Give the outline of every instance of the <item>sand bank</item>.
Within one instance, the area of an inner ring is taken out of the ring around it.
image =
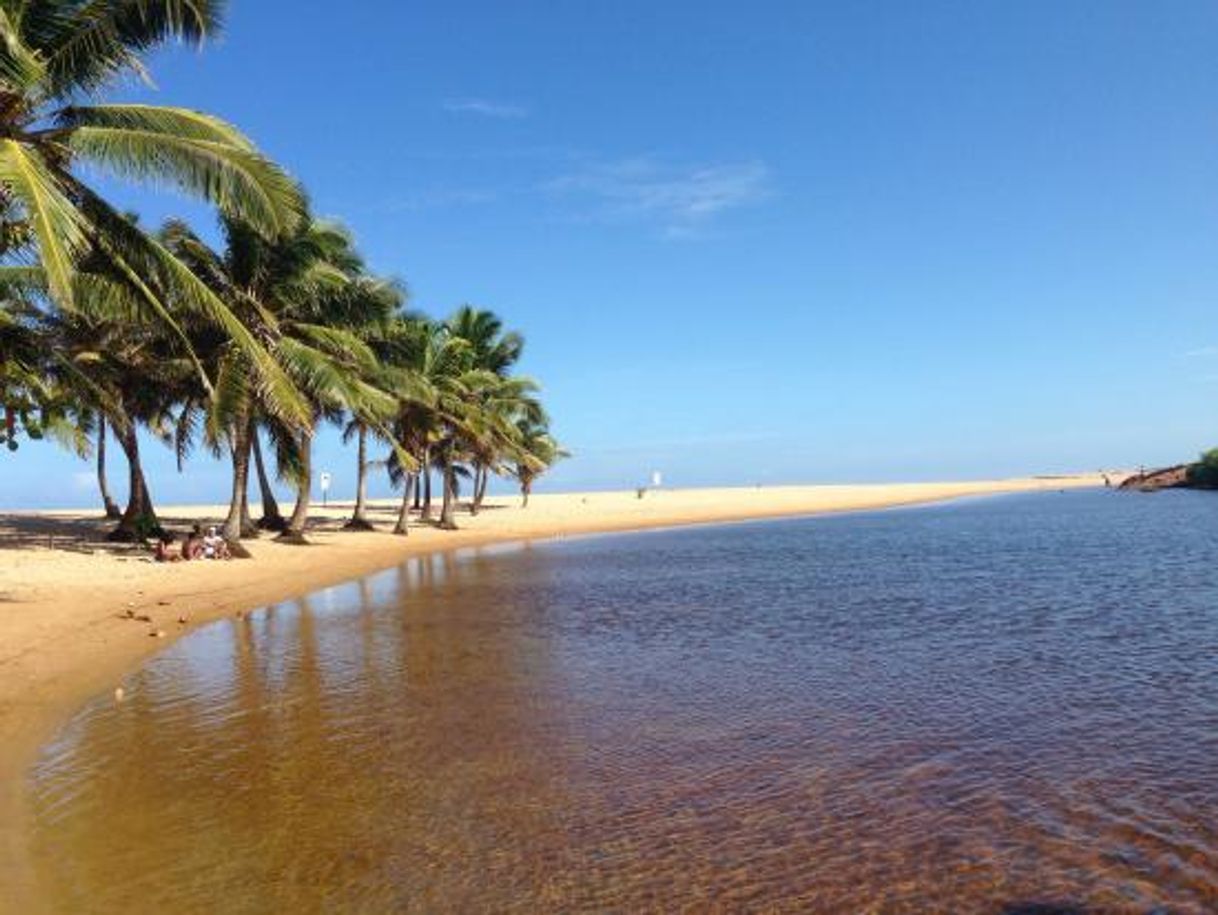
[[[640,500],[633,491],[535,495],[528,509],[520,509],[518,498],[492,498],[477,517],[459,513],[460,531],[448,532],[419,524],[405,538],[391,535],[396,506],[374,501],[370,516],[384,529],[373,532],[341,531],[350,504],[315,509],[309,547],[284,546],[266,538],[248,544],[254,559],[228,562],[154,564],[136,547],[112,547],[101,540],[108,527],[91,512],[49,512],[0,515],[0,886],[18,890],[7,898],[28,910],[30,885],[23,864],[22,774],[40,745],[69,714],[92,695],[112,690],[141,659],[194,627],[214,619],[294,597],[383,568],[416,553],[503,541],[551,538],[577,534],[890,507],[968,496],[1103,485],[1098,475],[969,482],[670,490],[652,491]],[[224,513],[221,506],[160,509],[163,523],[183,531],[193,519],[219,519]]]

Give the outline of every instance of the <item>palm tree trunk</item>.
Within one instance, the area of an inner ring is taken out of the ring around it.
[[[442,471],[443,493],[443,500],[441,514],[438,526],[443,529],[450,530],[456,530],[457,526],[454,519],[456,499],[455,475],[450,458],[446,456],[444,460]]]
[[[478,466],[476,470],[474,485],[474,492],[473,501],[471,507],[471,514],[476,515],[481,509],[486,493],[489,481],[489,467],[483,466]]]
[[[480,506],[478,495],[480,489],[483,469],[481,463],[473,463],[474,473],[472,483],[472,495],[468,505],[470,516],[477,515]]]
[[[248,515],[248,478],[251,449],[249,434],[249,423],[241,418],[234,426],[230,439],[230,449],[232,468],[232,484],[228,514],[223,525],[222,534],[230,544],[236,543],[245,533],[245,526],[243,522]]]
[[[121,518],[122,513],[109,492],[106,470],[106,448],[107,430],[105,416],[99,416],[98,421],[97,448],[97,474],[100,493],[103,503],[106,520],[117,520]]]
[[[423,497],[423,503],[419,520],[430,520],[432,516],[432,491],[430,446],[424,448],[422,464],[420,471],[422,483]]]
[[[257,539],[260,535],[260,530],[252,518],[249,505],[248,488],[248,465],[247,468],[247,489],[242,493],[241,516],[241,535],[243,539]],[[248,464],[248,454],[247,456],[247,466]]]
[[[245,491],[250,473],[250,455],[245,446],[245,420],[238,420],[229,436],[229,455],[233,468],[233,483],[229,491],[229,513],[225,515],[223,533],[225,539],[231,542],[241,540],[241,493]]]
[[[349,530],[374,530],[373,525],[367,520],[366,513],[367,453],[367,429],[362,423],[358,426],[357,467],[357,489],[356,502],[352,518],[343,526]]]
[[[282,516],[265,468],[260,442],[256,427],[251,427],[251,444],[258,481],[262,506],[262,516],[257,523],[258,527],[264,530],[283,531],[286,526],[286,521]]]
[[[160,530],[142,469],[137,433],[133,423],[126,422],[121,431],[116,430],[116,436],[128,461],[129,475],[129,489],[128,502],[117,527],[106,538],[116,542],[132,542],[141,541]]]
[[[415,485],[416,474],[406,474],[404,493],[397,521],[393,533],[404,536],[409,534],[408,526],[411,503],[412,489],[418,489]]]
[[[256,426],[252,418],[245,424],[244,451],[244,480],[241,490],[241,497],[239,521],[241,539],[253,539],[258,537],[260,533],[259,529],[252,520],[249,504],[249,480],[250,458],[253,441],[256,436]],[[239,548],[235,554],[244,558],[245,550]]]
[[[308,542],[304,536],[311,496],[311,453],[313,429],[310,428],[301,433],[301,480],[294,509],[286,528],[276,539],[282,542],[304,545]]]
[[[522,508],[527,508],[531,491],[531,481],[522,481],[521,485],[522,503]]]
[[[414,503],[413,508],[417,511],[421,511],[422,499],[421,473],[417,471],[413,474],[414,480]]]

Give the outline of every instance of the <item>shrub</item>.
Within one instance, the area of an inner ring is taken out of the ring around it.
[[[1189,466],[1187,473],[1189,483],[1193,485],[1211,488],[1218,488],[1218,448],[1211,448],[1201,454],[1199,461]]]

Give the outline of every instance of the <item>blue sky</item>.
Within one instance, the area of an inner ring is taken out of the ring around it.
[[[203,108],[235,121],[308,186],[318,212],[346,220],[374,268],[407,281],[415,306],[441,314],[466,301],[496,310],[528,336],[525,370],[544,381],[559,437],[577,454],[546,481],[549,488],[631,487],[659,467],[673,485],[955,478],[1177,462],[1218,441],[1213,404],[1218,388],[1218,7],[1209,2],[721,2],[409,2],[366,0],[339,7],[272,0],[233,0],[223,42],[200,53],[172,49],[152,59],[157,92],[128,87],[120,94]],[[6,461],[8,506],[90,503],[89,466],[46,445],[28,444]],[[153,448],[151,486],[158,502],[224,498],[226,467],[199,457],[179,476],[168,453]],[[179,212],[208,225],[208,211],[188,201],[112,187],[151,222]],[[327,435],[316,463],[334,474],[337,495],[350,495],[354,459]]]

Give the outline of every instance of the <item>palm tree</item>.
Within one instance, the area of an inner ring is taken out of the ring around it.
[[[104,515],[107,520],[117,520],[121,518],[122,513],[110,494],[106,471],[106,451],[107,425],[104,415],[99,415],[97,419],[96,444],[96,470],[100,494],[103,504]]]
[[[344,529],[369,531],[375,528],[367,516],[367,475],[369,467],[368,452],[368,424],[358,416],[354,416],[343,430],[342,441],[348,444],[353,437],[357,440],[356,455],[356,498],[352,516],[344,525]]]
[[[411,365],[412,355],[404,349],[405,337],[410,319],[401,315],[399,310],[406,300],[402,286],[392,281],[359,276],[352,288],[352,295],[372,297],[367,314],[375,316],[375,320],[363,323],[356,330],[373,355],[375,367],[367,376],[366,380],[395,399],[400,407],[405,402],[430,398],[427,386]],[[400,447],[382,415],[370,415],[355,409],[343,432],[344,444],[356,438],[356,500],[352,516],[344,526],[347,530],[372,530],[373,526],[367,516],[368,440],[370,436],[388,442],[395,451]],[[404,453],[399,464],[413,466],[413,459]]]
[[[515,419],[523,411],[530,411],[536,402],[532,395],[537,386],[531,379],[515,377],[505,378],[481,369],[467,369],[451,380],[449,388],[439,397],[441,432],[434,449],[442,473],[443,499],[439,528],[456,529],[455,516],[458,477],[464,473],[460,465],[478,460],[479,456],[489,453],[515,454]]]
[[[256,525],[258,529],[282,532],[286,527],[286,519],[283,518],[266,470],[258,429],[255,425],[251,437],[251,445],[259,487],[262,515]]]
[[[65,422],[51,422],[46,430],[58,441],[82,459],[94,459],[96,476],[105,520],[120,520],[122,513],[110,492],[106,468],[107,444],[107,422],[104,414],[90,409],[76,398],[72,398],[64,417]]]
[[[479,418],[478,424],[467,433],[465,441],[467,453],[475,469],[473,495],[469,505],[471,514],[477,514],[485,496],[490,472],[506,472],[510,461],[521,459],[518,423],[522,419],[538,425],[546,423],[547,417],[536,395],[538,388],[535,382],[526,377],[493,375],[475,393]]]
[[[22,433],[36,438],[40,431],[39,414],[51,400],[51,391],[45,377],[45,358],[50,349],[50,344],[40,323],[41,314],[29,305],[22,291],[5,289],[4,299],[0,299],[0,401],[3,405],[3,424],[0,428],[0,440],[8,451],[17,451]]]
[[[398,446],[387,462],[391,480],[405,489],[394,534],[407,535],[412,491],[422,491],[420,520],[430,520],[430,472],[437,444],[442,438],[446,413],[460,407],[463,375],[468,371],[470,356],[469,343],[452,335],[445,326],[417,314],[399,316],[385,331],[382,360],[392,371],[400,373],[399,379],[386,385],[387,389],[397,392],[398,406],[392,429]]]
[[[181,221],[171,221],[161,233],[167,247],[240,316],[249,323],[309,408],[305,422],[283,422],[268,391],[255,382],[247,353],[227,338],[195,344],[216,380],[215,395],[206,406],[206,429],[213,440],[226,442],[233,463],[232,490],[224,537],[233,540],[256,533],[253,523],[246,521],[251,453],[260,461],[261,449],[254,451],[260,423],[274,443],[280,474],[296,484],[299,496],[279,539],[302,543],[309,505],[312,441],[318,419],[341,410],[353,410],[365,423],[378,424],[394,409],[395,400],[375,387],[376,360],[360,331],[386,321],[399,301],[394,286],[362,277],[362,266],[349,235],[337,226],[307,219],[292,233],[270,242],[247,223],[227,218],[221,220],[226,243],[223,254],[213,251]],[[267,492],[264,469],[260,479]]]
[[[188,109],[144,104],[77,104],[80,98],[95,98],[124,75],[145,75],[140,57],[169,40],[198,46],[217,33],[222,2],[209,0],[1,0],[0,19],[0,252],[11,264],[34,258],[42,270],[47,307],[70,311],[76,306],[77,275],[99,257],[131,287],[144,314],[158,318],[185,344],[182,314],[197,314],[222,327],[250,359],[262,385],[278,392],[277,404],[286,415],[302,418],[305,405],[293,398],[284,373],[227,305],[160,245],[114,209],[80,176],[80,163],[123,177],[169,184],[216,204],[222,212],[241,216],[264,233],[278,234],[298,225],[305,205],[298,187],[235,128],[217,117]]]
[[[516,332],[504,332],[502,321],[495,313],[466,304],[460,307],[445,323],[450,333],[468,343],[473,367],[505,378],[510,369],[522,356],[524,344],[523,336]],[[470,504],[471,513],[477,514],[485,495],[491,471],[499,456],[495,450],[493,439],[481,443],[483,447],[476,447],[472,456],[473,476],[473,497]]]
[[[330,270],[330,281],[315,294],[296,301],[292,312],[283,316],[284,335],[278,341],[275,352],[284,351],[284,365],[314,406],[315,421],[301,430],[295,449],[298,487],[296,505],[280,540],[302,544],[311,496],[311,452],[317,421],[323,418],[338,422],[344,414],[353,414],[358,424],[393,443],[388,424],[397,409],[397,397],[382,387],[383,377],[375,355],[364,339],[369,328],[386,323],[397,306],[398,294],[394,286],[362,276],[363,265],[355,253],[348,235],[328,226],[327,255],[322,265]]]
[[[180,354],[176,339],[168,335],[162,323],[123,311],[126,288],[116,284],[107,292],[105,279],[82,274],[81,279],[89,276],[90,283],[78,282],[76,312],[41,318],[53,342],[53,354],[45,370],[58,390],[71,391],[78,410],[95,413],[106,421],[127,459],[129,476],[127,504],[108,539],[122,541],[141,540],[160,529],[143,466],[138,430],[142,425],[167,444],[172,442],[176,422],[173,411],[195,380],[191,361]]]
[[[404,361],[426,386],[431,399],[425,402],[415,399],[401,403],[394,431],[404,450],[415,458],[420,468],[423,497],[421,520],[430,519],[429,468],[439,469],[443,488],[439,527],[454,529],[458,477],[468,475],[463,464],[474,464],[474,502],[481,500],[490,470],[499,467],[508,456],[516,456],[516,420],[524,414],[542,421],[544,417],[534,395],[537,386],[529,379],[509,376],[506,372],[519,356],[523,342],[518,334],[503,334],[501,321],[491,313],[464,306],[447,321],[438,324],[418,318],[403,323],[398,332]],[[411,477],[390,460],[391,477],[406,484],[395,533],[406,533],[411,499]]]
[[[222,0],[0,0],[0,442],[14,450],[20,436],[54,435],[86,454],[96,442],[97,477],[107,515],[116,512],[106,481],[107,435],[113,435],[128,459],[129,496],[113,537],[134,540],[158,527],[140,451],[142,429],[176,448],[179,468],[198,440],[232,460],[232,490],[224,535],[232,540],[257,534],[247,504],[251,456],[262,494],[263,525],[284,527],[283,538],[302,543],[309,508],[312,441],[320,421],[344,422],[357,443],[357,500],[350,526],[365,526],[369,440],[390,444],[390,474],[406,484],[396,532],[406,533],[413,481],[422,483],[424,518],[431,510],[431,468],[439,469],[443,483],[442,527],[453,527],[458,477],[473,475],[472,511],[481,504],[491,472],[539,473],[562,452],[528,440],[523,422],[544,430],[545,419],[531,381],[511,375],[524,343],[491,312],[464,305],[442,324],[401,312],[402,294],[396,285],[368,276],[347,232],[311,218],[301,189],[231,124],[199,111],[145,104],[106,104],[103,94],[123,76],[144,75],[142,56],[168,41],[200,46],[218,32]],[[226,247],[217,254],[182,222],[172,222],[154,237],[112,206],[84,179],[83,165],[124,178],[172,185],[217,206]],[[273,452],[278,476],[295,484],[298,494],[290,519],[283,521],[264,465],[263,442]]]
[[[562,449],[550,433],[546,424],[535,422],[528,417],[521,417],[517,423],[519,454],[512,473],[519,483],[522,497],[522,506],[527,508],[534,481],[560,459],[568,457],[569,453]]]
[[[473,364],[478,368],[503,376],[522,357],[524,338],[517,332],[505,332],[500,318],[492,312],[466,304],[458,308],[444,323],[452,335],[466,341],[472,351]]]

